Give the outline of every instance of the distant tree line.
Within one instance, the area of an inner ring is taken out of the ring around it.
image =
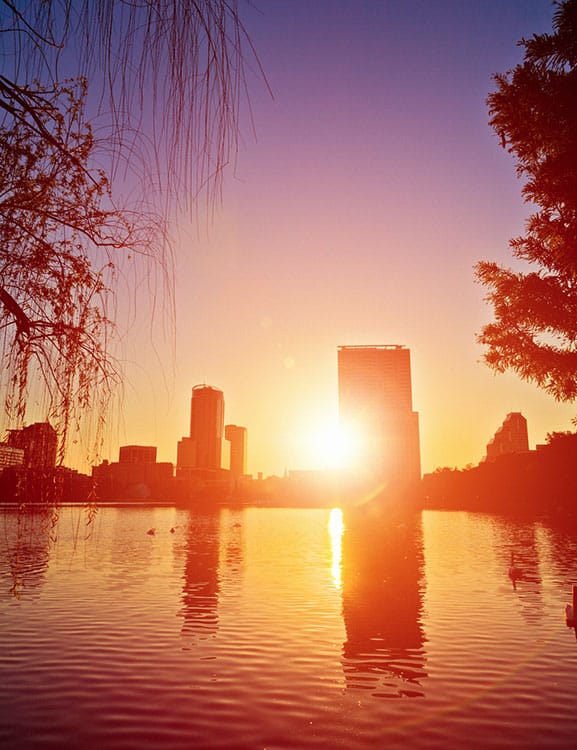
[[[477,466],[460,469],[444,467],[424,476],[422,482],[423,504],[428,508],[530,514],[532,516],[557,514],[577,516],[577,432],[557,432],[548,435],[546,444],[533,451],[505,454],[491,461],[484,461]]]

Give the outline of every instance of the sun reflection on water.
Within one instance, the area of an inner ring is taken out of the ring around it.
[[[328,524],[328,528],[331,540],[332,561],[331,568],[331,573],[335,587],[340,590],[342,587],[342,569],[341,565],[342,559],[342,538],[344,529],[342,509],[338,508],[333,508],[330,513]]]

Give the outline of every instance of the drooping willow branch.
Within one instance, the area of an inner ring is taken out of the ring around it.
[[[0,36],[4,56],[0,83],[0,345],[0,386],[10,422],[23,421],[31,382],[39,383],[47,400],[46,410],[60,431],[62,456],[71,423],[78,425],[88,409],[97,415],[101,426],[113,385],[119,380],[110,345],[115,333],[115,290],[124,260],[136,257],[160,269],[171,306],[171,253],[166,226],[171,201],[190,207],[201,189],[209,202],[219,193],[224,166],[235,159],[239,127],[239,110],[246,93],[246,54],[263,81],[262,70],[239,15],[237,0],[98,0],[53,0],[24,4],[0,0]],[[112,189],[117,182],[130,187],[131,205],[116,205]]]
[[[119,368],[109,348],[116,329],[110,311],[116,270],[130,254],[160,259],[163,251],[155,241],[162,235],[162,219],[153,213],[125,211],[115,206],[105,174],[90,167],[95,141],[90,127],[84,118],[86,84],[81,79],[48,91],[39,88],[35,97],[43,102],[34,121],[40,120],[41,127],[29,127],[25,111],[0,128],[0,158],[6,169],[0,176],[0,329],[3,333],[0,345],[6,411],[11,424],[20,424],[25,416],[31,382],[42,384],[47,413],[61,436],[60,455],[62,459],[70,426],[79,426],[87,411],[105,412],[114,387],[119,381]],[[48,140],[43,135],[44,129],[52,135]]]
[[[0,86],[0,109],[4,95],[2,86],[17,97],[23,79],[28,84],[37,79],[47,90],[62,77],[61,70],[89,79],[92,95],[99,103],[94,114],[106,131],[110,150],[125,167],[141,173],[145,182],[153,179],[157,188],[188,204],[203,186],[210,186],[206,196],[214,196],[219,190],[224,166],[234,160],[238,145],[239,111],[247,90],[246,65],[266,83],[260,63],[240,17],[237,0],[139,0],[129,3],[118,0],[49,0],[20,9],[8,0],[0,0],[0,31],[7,54]]]

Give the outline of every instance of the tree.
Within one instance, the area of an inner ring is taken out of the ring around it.
[[[94,113],[109,150],[118,161],[142,177],[147,188],[154,177],[157,187],[170,189],[185,198],[208,183],[218,190],[222,170],[236,152],[240,103],[245,89],[245,49],[249,49],[259,73],[261,69],[237,10],[237,0],[103,0],[93,3],[82,0],[46,0],[40,3],[16,4],[9,0],[0,0],[0,37],[3,43],[3,69],[0,78],[0,110],[7,110],[6,101],[26,83],[31,89],[37,80],[47,88],[64,77],[85,77],[90,84]],[[28,114],[34,115],[33,100]]]
[[[46,416],[59,428],[62,460],[69,430],[79,426],[82,415],[101,425],[112,390],[122,378],[109,346],[114,330],[114,292],[120,266],[136,259],[159,264],[165,279],[170,277],[171,250],[167,242],[166,221],[170,198],[188,206],[203,187],[208,200],[217,195],[223,168],[236,151],[238,112],[244,85],[243,48],[248,41],[234,3],[226,0],[156,0],[152,2],[57,0],[18,6],[7,0],[0,0],[0,37],[3,42],[3,68],[0,77],[0,347],[0,387],[9,421],[18,424],[24,420],[31,383],[40,384]],[[115,181],[130,185],[131,204],[113,198]],[[73,78],[61,83],[61,70],[71,71]]]
[[[488,96],[490,125],[499,137],[502,146],[515,156],[518,176],[524,181],[521,194],[538,209],[527,219],[525,235],[509,241],[514,256],[533,267],[526,271],[515,271],[490,262],[480,262],[476,267],[476,277],[489,290],[486,298],[494,308],[495,320],[483,328],[477,340],[488,347],[484,357],[489,366],[500,372],[509,369],[546,390],[558,400],[571,401],[577,397],[577,0],[565,0],[556,4],[553,20],[553,33],[536,35],[519,43],[524,49],[524,61],[511,71],[495,76],[496,90]]]
[[[0,160],[4,167],[0,183],[0,327],[6,407],[15,424],[24,420],[31,379],[42,381],[46,416],[54,422],[61,436],[66,436],[71,425],[78,425],[83,411],[93,407],[96,414],[104,414],[113,386],[119,381],[118,367],[106,348],[114,328],[109,312],[116,267],[125,255],[151,252],[158,229],[155,218],[140,213],[133,223],[129,212],[114,207],[106,174],[88,167],[94,148],[94,136],[83,116],[86,84],[81,80],[46,91],[36,86],[33,93],[23,88],[16,97],[8,99],[13,113],[11,125],[5,120],[0,132]],[[21,102],[33,100],[35,133],[31,129]],[[62,441],[60,459],[65,448]]]

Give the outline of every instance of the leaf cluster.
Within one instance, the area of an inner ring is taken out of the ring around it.
[[[577,396],[577,0],[566,0],[556,4],[553,33],[538,35],[519,43],[524,49],[524,60],[513,71],[495,76],[496,90],[488,96],[490,124],[505,148],[515,157],[517,173],[523,181],[522,194],[537,209],[527,220],[525,234],[510,241],[513,256],[536,267],[528,272],[515,272],[491,262],[480,262],[476,268],[477,279],[488,289],[487,299],[493,307],[496,320],[483,328],[478,338],[486,347],[485,361],[497,371],[513,370],[524,379],[534,382],[559,400],[574,400]]]

